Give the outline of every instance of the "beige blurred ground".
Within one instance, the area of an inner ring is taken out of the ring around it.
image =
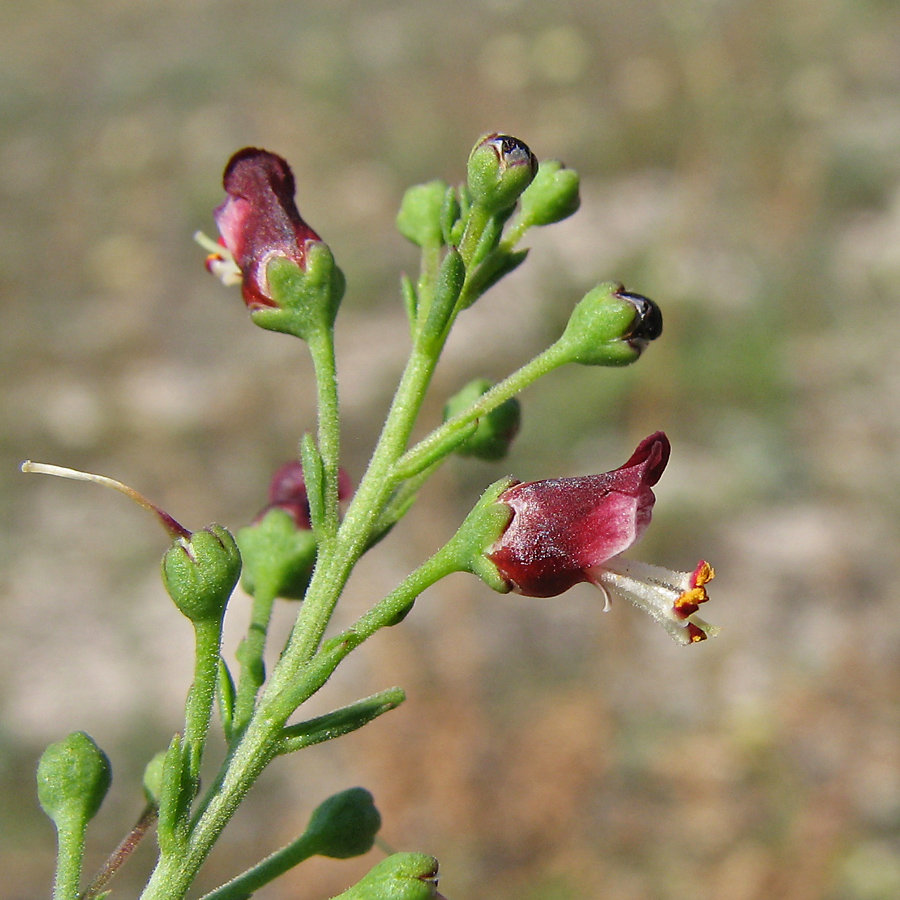
[[[434,423],[445,395],[475,375],[501,376],[552,341],[574,300],[596,281],[616,278],[661,303],[666,332],[633,370],[560,372],[524,395],[526,425],[513,454],[503,465],[449,464],[404,525],[364,563],[338,616],[346,622],[446,539],[485,483],[510,472],[523,479],[605,470],[621,463],[641,436],[663,427],[675,452],[659,489],[656,522],[635,556],[683,568],[705,555],[719,570],[707,616],[724,627],[716,642],[680,649],[637,611],[620,605],[607,615],[587,587],[550,602],[495,596],[473,579],[451,578],[421,599],[407,621],[358,651],[320,700],[320,709],[399,683],[409,702],[360,733],[274,765],[226,834],[199,887],[209,889],[300,832],[310,811],[328,792],[361,783],[375,792],[390,845],[437,854],[447,897],[529,900],[893,900],[900,895],[900,605],[897,577],[900,427],[900,8],[887,0],[741,0],[304,2],[277,0],[6,0],[0,8],[0,423],[3,542],[0,557],[0,899],[29,900],[50,894],[52,833],[34,801],[32,771],[43,745],[74,729],[88,730],[113,758],[116,782],[89,838],[88,867],[96,865],[138,813],[142,763],[170,740],[188,682],[190,633],[165,598],[155,571],[165,538],[143,513],[99,489],[17,474],[24,457],[100,471],[134,484],[190,526],[245,523],[259,508],[268,473],[315,422],[309,363],[289,339],[254,330],[238,297],[208,277],[190,234],[210,228],[223,164],[234,149],[249,143],[279,151],[294,164],[302,213],[332,245],[350,283],[338,330],[347,468],[359,476],[407,348],[395,283],[416,259],[391,225],[404,186],[437,176],[456,181],[475,137],[498,128],[524,138],[540,157],[559,156],[584,174],[584,208],[571,222],[534,236],[530,262],[464,317],[425,414]],[[260,898],[313,900],[341,890],[378,857],[310,863]],[[145,852],[119,880],[114,897],[134,897],[151,857]],[[236,641],[247,604],[235,600],[229,642]]]

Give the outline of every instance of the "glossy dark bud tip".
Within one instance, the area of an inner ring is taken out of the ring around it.
[[[633,326],[627,340],[645,343],[656,339],[662,334],[663,326],[662,312],[658,305],[652,300],[642,295],[625,291],[617,291],[618,296],[630,302],[635,308],[636,314]]]

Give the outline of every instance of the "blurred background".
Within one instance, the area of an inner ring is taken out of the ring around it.
[[[436,177],[460,181],[469,148],[484,131],[505,130],[583,173],[583,209],[570,221],[529,236],[530,261],[461,318],[422,421],[432,427],[446,397],[474,376],[501,377],[555,340],[574,302],[597,281],[617,279],[661,304],[666,332],[631,370],[564,369],[524,393],[524,431],[504,463],[450,462],[427,489],[409,519],[363,563],[336,618],[347,624],[449,536],[487,482],[510,473],[523,480],[609,470],[624,461],[640,438],[662,427],[674,443],[652,527],[634,557],[689,570],[702,555],[719,571],[705,617],[724,627],[717,640],[682,649],[640,612],[621,604],[604,616],[598,594],[584,585],[553,601],[494,595],[473,577],[455,576],[425,594],[407,621],[357,651],[318,700],[317,712],[398,683],[408,691],[406,705],[350,737],[274,763],[224,836],[197,886],[207,891],[298,834],[325,795],[359,783],[374,791],[390,846],[438,855],[447,897],[507,900],[893,900],[900,895],[900,524],[900,7],[888,0],[493,0],[311,3],[304,0],[5,0],[0,9],[0,493],[0,899],[30,900],[50,893],[54,833],[34,800],[33,770],[44,745],[77,728],[89,732],[113,759],[115,784],[90,833],[86,869],[94,869],[140,813],[142,766],[174,733],[190,676],[191,632],[158,583],[161,529],[125,499],[93,487],[17,473],[24,457],[97,471],[131,483],[193,529],[215,520],[237,528],[261,508],[269,474],[315,424],[311,370],[302,345],[251,327],[239,295],[207,275],[193,231],[212,231],[225,160],[247,143],[278,151],[293,164],[302,214],[332,246],[350,284],[337,329],[347,470],[359,478],[408,349],[397,276],[418,262],[392,225],[405,186]],[[376,851],[359,861],[312,861],[258,895],[265,900],[331,897],[379,859]],[[151,840],[115,881],[115,897],[134,897],[152,862]],[[249,610],[240,596],[230,609],[229,651]],[[285,604],[275,632],[284,635],[292,610]]]

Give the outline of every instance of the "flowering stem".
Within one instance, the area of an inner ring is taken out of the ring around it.
[[[315,370],[318,398],[318,448],[322,459],[324,474],[324,516],[321,553],[325,554],[338,528],[339,516],[339,497],[338,482],[340,447],[340,430],[338,396],[333,333],[333,328],[322,326],[309,335],[308,343]]]
[[[196,815],[187,847],[179,859],[162,858],[145,890],[141,900],[159,900],[182,897],[209,850],[243,798],[276,751],[284,724],[296,708],[323,685],[340,661],[370,634],[374,620],[369,619],[361,632],[348,641],[331,642],[316,653],[335,604],[357,559],[362,553],[394,485],[388,477],[395,459],[403,452],[436,363],[435,357],[412,351],[375,452],[336,537],[333,554],[320,558],[287,646],[239,742],[235,746]],[[432,576],[419,574],[403,583],[407,586],[402,596],[395,592],[378,606],[401,610],[421,591],[440,576],[438,566],[432,562]],[[384,612],[378,620],[386,625],[395,613]]]

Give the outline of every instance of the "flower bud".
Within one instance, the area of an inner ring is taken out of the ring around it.
[[[333,900],[434,900],[442,896],[437,893],[438,871],[438,861],[433,857],[417,853],[395,853],[375,865],[358,883],[339,895]]]
[[[647,344],[662,334],[662,315],[658,306],[651,300],[643,296],[625,291],[621,284],[609,282],[597,286],[579,301],[572,313],[564,333],[558,343],[564,346],[570,361],[588,365],[618,366],[633,363],[640,355]]]
[[[397,227],[401,234],[419,247],[427,247],[440,246],[443,242],[442,217],[448,186],[444,181],[436,180],[409,188],[404,195],[396,221]]]
[[[85,732],[78,731],[47,747],[42,756],[37,769],[38,796],[41,807],[60,831],[81,833],[89,820],[97,813],[111,784],[112,772],[108,757]]]
[[[538,169],[538,160],[525,143],[514,137],[494,133],[482,137],[471,151],[467,168],[467,184],[473,203],[492,213],[497,213],[512,207],[534,178]]]
[[[521,196],[518,220],[521,228],[536,226],[544,226],[561,221],[575,213],[580,205],[579,185],[580,181],[578,173],[565,167],[559,160],[540,161],[537,175]]]
[[[215,524],[193,533],[189,539],[178,538],[164,556],[162,566],[163,581],[170,596],[180,611],[193,622],[221,619],[228,601],[240,575],[241,559],[237,544],[226,528]]]
[[[497,461],[505,457],[512,442],[519,430],[521,422],[521,407],[517,398],[511,398],[478,419],[476,430],[467,440],[456,448],[455,452],[463,456],[470,456],[489,461]],[[443,416],[445,421],[462,412],[474,403],[494,385],[487,379],[475,379],[449,400],[445,406]]]
[[[370,792],[360,787],[355,787],[336,794],[324,801],[313,813],[305,833],[305,837],[318,855],[341,859],[351,858],[368,852],[373,846],[375,837],[381,825],[381,817],[375,806]]]

